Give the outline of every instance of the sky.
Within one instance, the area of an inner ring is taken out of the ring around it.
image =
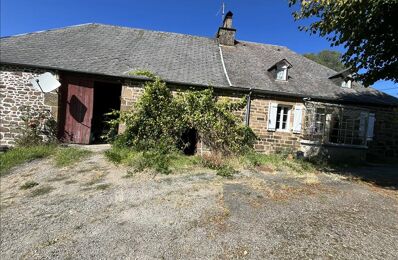
[[[221,11],[222,0],[92,0],[1,0],[0,36],[7,36],[69,26],[86,23],[100,23],[146,29],[182,33],[210,37],[214,36],[221,22]],[[291,14],[293,10],[288,5],[287,0],[225,0],[226,11],[231,10],[234,14],[233,24],[237,31],[237,39],[241,40],[286,46],[296,52],[301,54],[310,52],[315,53],[325,49],[344,51],[341,47],[331,48],[328,42],[323,38],[300,31],[298,27],[303,22],[295,22]],[[374,87],[398,98],[398,84],[388,81],[379,81]]]

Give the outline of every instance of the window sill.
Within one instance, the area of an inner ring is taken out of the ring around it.
[[[368,146],[366,145],[359,145],[341,144],[332,143],[326,142],[328,143],[323,143],[319,141],[301,140],[300,143],[304,145],[319,145],[333,147],[349,148],[360,149],[368,149]]]
[[[276,129],[275,132],[280,133],[290,133],[293,131],[286,129],[287,130],[280,129]]]

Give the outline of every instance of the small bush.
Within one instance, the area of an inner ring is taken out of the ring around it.
[[[21,185],[20,189],[24,190],[32,188],[40,184],[34,181],[28,181],[26,182],[22,185]]]
[[[73,147],[68,147],[66,148],[59,148],[55,155],[55,160],[56,166],[61,167],[71,165],[84,158],[88,156],[91,152],[87,150],[75,148]]]
[[[222,166],[221,167],[217,169],[217,173],[216,174],[220,176],[230,178],[235,174],[238,172],[231,166],[227,165],[224,165]]]
[[[21,109],[22,116],[20,117],[23,123],[18,129],[20,133],[16,138],[16,144],[19,146],[34,146],[46,144],[57,143],[57,124],[50,111],[45,109],[39,109],[33,108],[29,106],[23,106]]]
[[[38,145],[40,146],[19,147],[13,148],[8,151],[4,153],[0,153],[0,175],[7,173],[13,167],[32,160],[47,157],[53,154],[57,147],[53,145]]]

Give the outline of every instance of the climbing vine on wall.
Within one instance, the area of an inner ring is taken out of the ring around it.
[[[225,154],[231,154],[240,153],[252,149],[256,137],[252,130],[243,124],[242,119],[233,112],[241,110],[246,106],[246,98],[236,102],[228,100],[220,100],[214,93],[212,88],[201,90],[189,90],[173,94],[164,81],[148,72],[139,72],[135,74],[143,75],[151,79],[145,83],[144,92],[131,110],[126,112],[112,112],[120,113],[118,119],[108,122],[115,127],[121,123],[125,125],[126,129],[124,133],[116,137],[116,144],[144,151],[162,147],[168,149],[183,149],[186,144],[182,139],[182,135],[189,129],[195,129],[203,143],[213,151]]]

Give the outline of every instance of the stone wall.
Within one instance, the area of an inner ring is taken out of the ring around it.
[[[367,156],[368,160],[373,160],[377,161],[390,158],[398,159],[398,109],[389,108],[370,108],[375,114],[374,136],[373,140],[368,142],[368,151]]]
[[[15,137],[18,135],[18,129],[22,122],[20,118],[22,114],[21,109],[24,106],[30,106],[35,109],[49,109],[55,118],[57,117],[58,105],[58,96],[56,92],[53,92],[44,94],[34,89],[29,81],[32,78],[49,70],[47,70],[28,68],[18,66],[2,65],[0,67],[0,145],[13,145]]]
[[[268,109],[270,101],[294,107],[299,101],[294,99],[288,100],[280,100],[263,97],[253,97],[251,103],[250,126],[253,130],[259,139],[255,145],[255,149],[260,152],[268,153],[277,151],[298,149],[300,145],[301,135],[294,133],[291,131],[268,131],[267,127],[268,117]],[[122,88],[121,107],[121,111],[125,111],[131,108],[143,92],[143,82],[126,81]],[[220,97],[224,97],[234,101],[239,101],[244,96],[242,93],[222,92],[215,92]],[[205,152],[205,153],[209,152],[208,148],[198,140],[197,151],[199,153]],[[245,112],[244,110],[237,113],[239,115],[244,119]],[[290,116],[290,129],[293,125],[293,116]],[[124,131],[124,127],[122,124],[119,128],[120,133]],[[173,89],[178,89],[177,87],[173,86]]]
[[[300,146],[301,134],[297,133],[293,133],[292,129],[293,127],[293,120],[294,106],[299,103],[299,100],[291,99],[293,100],[285,100],[275,99],[263,97],[264,98],[259,97],[253,99],[251,103],[250,126],[259,138],[258,142],[255,145],[255,149],[260,152],[268,153],[287,150],[288,151],[297,150]],[[268,131],[268,114],[269,104],[272,102],[284,105],[291,106],[292,108],[290,112],[291,114],[289,120],[289,127],[288,131],[278,131],[280,130],[272,131]],[[304,119],[304,113],[302,118]]]
[[[20,119],[22,106],[31,106],[37,109],[49,109],[55,118],[57,118],[58,110],[58,94],[55,92],[44,94],[34,89],[29,82],[31,78],[47,71],[46,70],[27,68],[18,66],[0,65],[0,144],[5,145],[12,145],[17,134],[18,127],[22,122]],[[268,131],[267,127],[268,117],[268,109],[271,102],[292,106],[293,109],[296,104],[303,102],[299,99],[277,99],[273,97],[253,95],[251,103],[250,126],[255,132],[259,139],[255,145],[255,149],[260,152],[269,153],[282,150],[298,150],[303,136],[290,131]],[[374,134],[374,139],[368,143],[368,158],[398,157],[398,111],[386,108],[365,107],[376,114],[376,120]],[[122,87],[121,102],[121,111],[125,111],[132,108],[135,103],[143,92],[143,81],[125,80]],[[232,100],[237,100],[243,97],[243,93],[223,91],[224,92],[216,91],[216,94],[221,97],[225,97]],[[199,141],[197,149],[198,153],[205,152],[209,150]],[[184,88],[177,86],[172,86],[174,92]],[[290,130],[293,125],[293,116],[290,116]],[[245,110],[238,112],[243,120]],[[124,126],[120,125],[120,132],[124,131]],[[306,118],[303,111],[303,120]]]

